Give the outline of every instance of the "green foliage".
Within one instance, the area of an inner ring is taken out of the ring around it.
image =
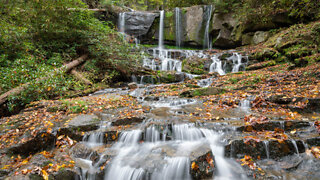
[[[84,111],[88,110],[88,102],[80,100],[76,100],[74,101],[63,101],[61,107],[59,108],[66,109],[66,110],[71,112],[74,113],[80,113]]]
[[[108,23],[103,23],[96,19],[91,11],[84,10],[88,7],[80,0],[39,0],[35,1],[13,0],[11,1],[1,0],[0,12],[1,16],[0,21],[0,70],[1,74],[0,83],[0,94],[5,92],[22,84],[30,83],[30,87],[20,94],[9,98],[9,107],[14,110],[14,106],[23,106],[32,101],[43,99],[49,99],[58,96],[64,96],[67,91],[79,91],[84,90],[86,86],[69,75],[61,73],[53,73],[53,70],[74,59],[83,54],[89,54],[91,60],[83,66],[81,70],[86,77],[94,82],[101,82],[110,83],[121,76],[125,76],[135,69],[133,65],[138,65],[138,54],[134,52],[128,52],[129,46],[117,32],[110,27]],[[35,79],[46,79],[39,81]],[[53,75],[47,78],[48,74]]]

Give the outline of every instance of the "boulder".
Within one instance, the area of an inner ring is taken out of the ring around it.
[[[262,42],[264,42],[269,38],[270,34],[269,32],[265,31],[258,31],[256,32],[255,32],[252,40],[253,44],[258,44]]]
[[[227,48],[232,48],[236,47],[239,43],[235,38],[233,34],[233,29],[235,28],[236,24],[236,19],[233,18],[233,14],[229,13],[215,13],[213,17],[212,23],[212,30],[211,34],[213,35],[213,45],[214,47]]]
[[[212,60],[208,59],[204,59],[197,56],[192,56],[188,58],[184,60],[183,59],[182,66],[182,71],[185,72],[192,74],[193,74],[201,75],[208,72],[211,64],[212,62]],[[206,69],[205,67],[206,65]]]
[[[158,76],[159,76],[160,82],[163,83],[172,83],[181,82],[183,81],[185,77],[184,78],[184,73],[180,73],[173,71],[161,71]]]
[[[159,13],[145,12],[137,11],[133,11],[135,12],[126,12],[125,15],[125,33],[136,37],[142,36],[147,34],[154,21],[156,17],[159,17]]]
[[[190,159],[191,165],[190,169],[190,173],[193,179],[209,179],[213,177],[215,170],[216,169],[214,157],[210,148],[211,147],[205,146],[200,146],[200,147],[191,152]]]
[[[73,157],[75,158],[79,158],[86,159],[90,157],[90,160],[93,161],[94,161],[98,160],[99,156],[99,154],[97,152],[90,148],[85,145],[86,144],[81,143],[77,143],[76,145],[72,147],[70,151]]]

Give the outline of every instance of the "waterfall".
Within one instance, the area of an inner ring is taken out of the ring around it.
[[[205,6],[206,10],[205,15],[206,23],[204,37],[204,45],[203,43],[204,48],[212,49],[210,48],[212,48],[211,43],[209,31],[210,31],[210,26],[211,18],[213,10],[213,6],[211,5],[207,5],[209,6]]]
[[[270,159],[270,155],[269,146],[269,141],[266,140],[264,141],[263,142],[265,148],[266,154],[267,159]]]
[[[178,8],[175,8],[175,21],[176,25],[175,23],[176,27],[175,27],[176,29],[176,45],[177,47],[181,47],[182,41],[182,27],[181,16],[181,12],[180,8],[176,7]]]
[[[217,72],[221,75],[225,75],[226,74],[224,70],[222,68],[222,63],[220,59],[215,55],[216,56],[214,56],[211,58],[213,62],[212,63],[210,66],[210,72]]]
[[[119,14],[118,24],[118,28],[121,33],[125,33],[125,17],[126,13],[124,12]]]
[[[161,12],[160,10],[160,17],[159,32],[159,49],[163,49],[164,45],[164,19],[165,13],[163,9]]]

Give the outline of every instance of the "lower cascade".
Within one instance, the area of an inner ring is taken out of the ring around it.
[[[89,160],[93,157],[91,153],[87,159],[81,159],[82,163],[87,165],[87,169],[81,168],[81,179],[98,179],[98,175],[95,171],[100,166],[103,159],[113,156],[108,161],[104,171],[104,175],[103,179],[107,180],[112,179],[125,180],[130,179],[134,180],[145,179],[163,180],[172,179],[197,179],[201,177],[220,179],[247,179],[231,169],[233,165],[224,156],[224,149],[220,141],[223,134],[203,127],[198,127],[194,124],[190,123],[186,124],[154,125],[149,125],[152,121],[142,123],[140,129],[130,130],[121,132],[118,141],[110,147],[104,149],[104,153],[95,161]],[[196,174],[195,167],[197,163],[207,163],[207,169],[200,174]],[[93,145],[95,140],[89,137],[84,144],[90,144],[90,147],[105,147],[100,144]],[[196,154],[200,152],[201,155],[205,155],[206,161],[202,162]]]

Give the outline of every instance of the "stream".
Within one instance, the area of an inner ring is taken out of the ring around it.
[[[251,113],[251,107],[254,97],[247,97],[239,102],[239,106],[225,112],[216,111],[220,114],[220,118],[215,121],[205,122],[194,119],[188,115],[195,113],[204,106],[206,100],[202,98],[183,98],[176,96],[153,96],[162,86],[160,79],[146,76],[133,76],[132,79],[139,87],[133,90],[125,89],[110,89],[92,94],[93,97],[98,95],[113,96],[129,95],[137,98],[140,105],[146,109],[141,120],[137,123],[131,123],[125,130],[117,131],[118,138],[116,142],[106,142],[106,137],[113,127],[112,122],[112,117],[116,116],[117,112],[109,112],[105,114],[108,120],[102,121],[98,131],[88,132],[81,143],[99,154],[93,152],[88,156],[77,159],[78,170],[81,175],[80,180],[93,180],[97,179],[112,180],[160,180],[217,179],[225,180],[232,179],[251,179],[259,174],[258,170],[252,170],[241,166],[239,160],[248,154],[258,159],[257,164],[264,169],[263,173],[267,175],[268,179],[319,179],[320,175],[317,171],[320,167],[319,161],[311,158],[304,153],[309,146],[308,141],[314,133],[314,127],[310,124],[306,123],[298,138],[291,137],[288,128],[288,124],[279,117],[274,117],[270,123],[262,127],[262,129],[270,126],[282,129],[290,137],[288,141],[284,141],[288,148],[283,152],[282,144],[273,140],[266,140],[249,145],[243,142],[242,137],[248,135],[243,131],[246,127],[240,126],[243,118]],[[160,11],[159,38],[159,44],[157,48],[144,49],[143,67],[156,71],[173,71],[182,76],[181,81],[198,77],[198,75],[183,72],[182,63],[183,59],[195,57],[208,59],[206,66],[210,74],[214,72],[222,75],[244,71],[249,58],[233,50],[218,52],[214,52],[206,50],[195,50],[165,49],[163,42],[164,11]],[[214,80],[214,76],[209,78],[197,80],[199,87],[209,87]],[[125,33],[125,13],[121,13],[119,20],[120,32]],[[204,47],[210,48],[210,38],[206,29]],[[207,7],[205,16],[209,23],[212,13],[212,7]],[[176,7],[176,23],[180,25],[180,10]],[[181,30],[177,26],[176,30],[177,38],[181,37]],[[181,40],[177,40],[177,46],[181,47]]]

